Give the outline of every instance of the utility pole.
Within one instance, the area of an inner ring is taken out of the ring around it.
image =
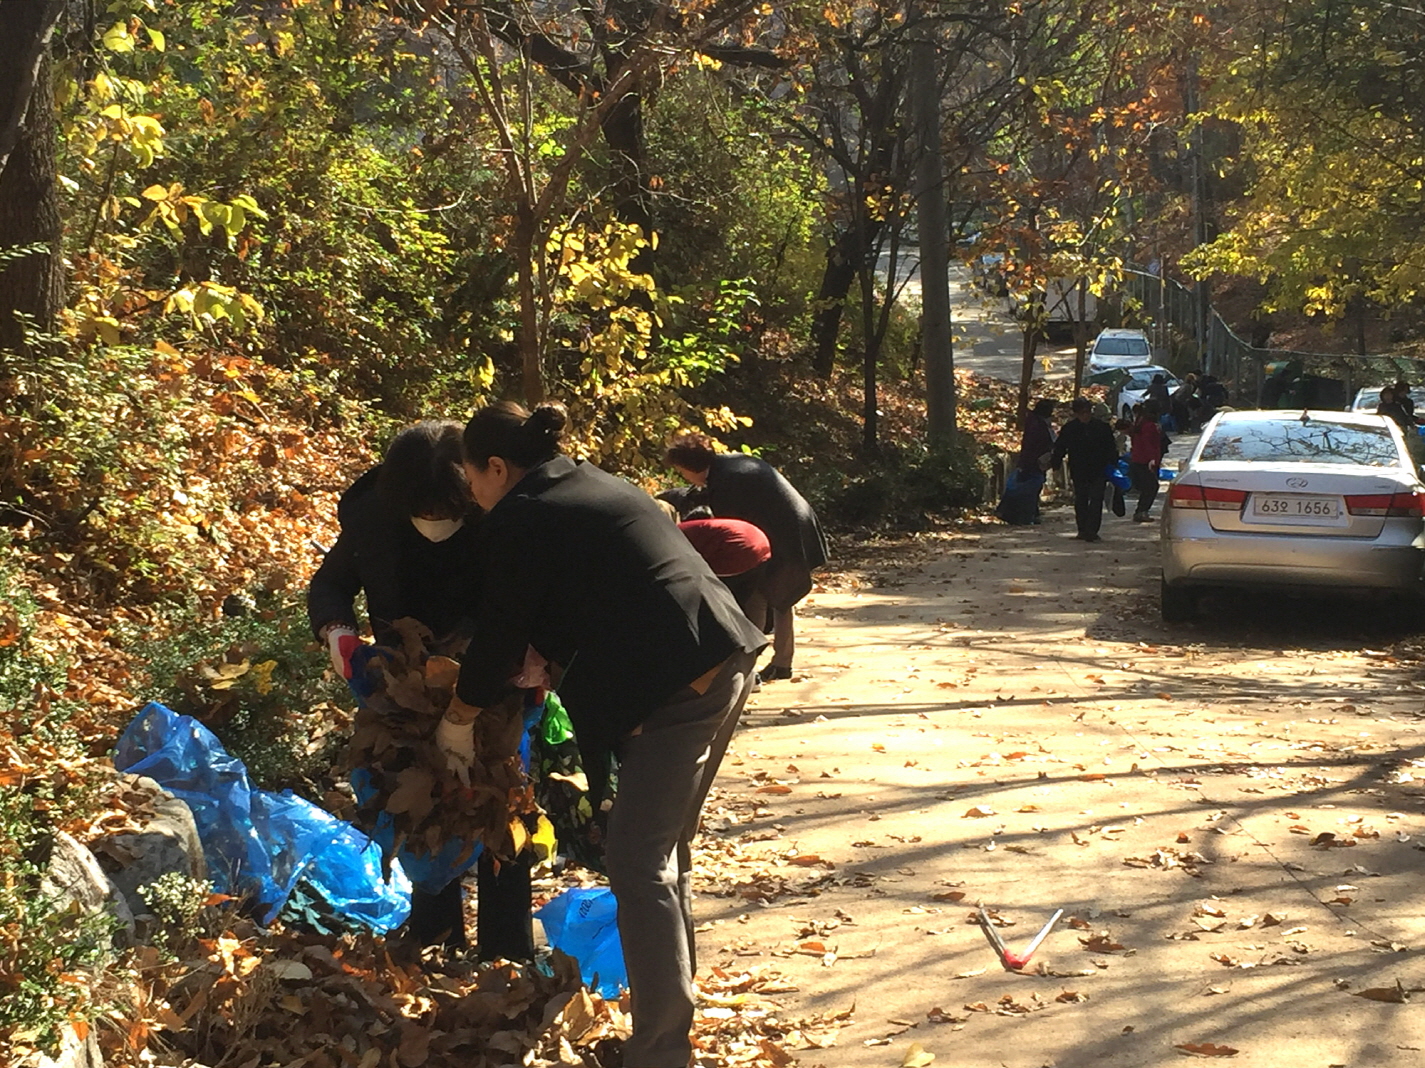
[[[917,215],[922,289],[921,340],[925,359],[929,437],[932,445],[949,444],[956,435],[956,394],[951,327],[948,268],[948,217],[941,151],[938,64],[937,48],[931,24],[924,21],[910,44],[910,106],[920,155],[917,170]]]

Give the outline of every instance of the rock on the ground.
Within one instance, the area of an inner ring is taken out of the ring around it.
[[[105,871],[124,896],[133,915],[142,918],[152,913],[138,891],[168,872],[176,872],[197,880],[207,879],[207,867],[192,812],[187,804],[165,790],[154,780],[138,775],[124,775],[125,789],[119,799],[128,807],[132,821],[142,829],[107,835],[90,843]]]
[[[72,1028],[65,1027],[62,1034],[60,1050],[53,1058],[40,1053],[24,1063],[24,1068],[103,1068],[104,1063],[102,1054],[93,1027],[87,1029],[85,1038],[81,1040]]]
[[[86,912],[110,911],[119,921],[128,937],[132,938],[135,930],[134,916],[125,897],[108,878],[93,853],[67,833],[57,832],[48,869],[41,883],[41,893],[55,900],[61,909],[67,902],[76,902]]]

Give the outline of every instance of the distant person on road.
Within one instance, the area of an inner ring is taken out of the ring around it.
[[[1402,378],[1395,383],[1394,390],[1396,403],[1400,406],[1414,424],[1416,408],[1411,395],[1411,386],[1407,379]]]
[[[1121,518],[1126,514],[1125,490],[1131,487],[1131,483],[1126,484],[1122,481],[1125,475],[1120,474],[1120,463],[1126,473],[1126,459],[1129,449],[1128,436],[1115,425],[1110,409],[1106,403],[1101,401],[1093,403],[1092,418],[1108,427],[1113,437],[1115,461],[1108,470],[1108,477],[1112,488],[1111,507],[1114,514]]]
[[[1187,433],[1191,428],[1191,410],[1190,403],[1196,391],[1198,378],[1195,373],[1189,372],[1173,391],[1170,398],[1170,409],[1175,429]]]
[[[1169,413],[1171,400],[1165,376],[1161,373],[1153,375],[1151,382],[1145,393],[1145,400],[1154,403],[1157,407],[1160,415]]]
[[[773,652],[770,662],[757,674],[760,682],[790,679],[795,650],[794,606],[813,589],[812,571],[828,560],[827,544],[818,518],[812,507],[774,467],[759,458],[741,453],[717,453],[707,435],[692,433],[677,437],[667,451],[667,461],[689,482],[704,489],[703,503],[719,518],[739,519],[761,528],[771,545],[771,554],[763,584],[770,621],[757,621],[762,630],[773,632]]]
[[[1150,511],[1158,491],[1158,471],[1165,452],[1164,437],[1159,423],[1160,411],[1152,401],[1145,401],[1138,409],[1132,423],[1120,423],[1120,427],[1127,431],[1130,440],[1129,473],[1138,494],[1133,521],[1140,523],[1153,521]]]
[[[1388,386],[1382,389],[1377,407],[1376,414],[1384,415],[1396,422],[1407,433],[1413,432],[1414,420],[1405,407],[1398,398],[1396,387]]]
[[[1227,390],[1214,375],[1204,374],[1199,385],[1199,396],[1201,400],[1200,424],[1204,425],[1214,417],[1217,412],[1227,405],[1228,399]],[[1266,402],[1264,393],[1262,407],[1275,407]]]
[[[1108,469],[1118,460],[1113,430],[1106,423],[1093,417],[1093,405],[1087,398],[1079,397],[1072,402],[1073,418],[1061,428],[1050,458],[1049,467],[1057,466],[1067,457],[1074,488],[1074,505],[1078,539],[1089,542],[1099,542]]]
[[[1035,403],[1025,418],[1019,454],[996,511],[997,517],[1012,525],[1027,525],[1040,523],[1040,496],[1045,480],[1045,465],[1054,445],[1054,432],[1049,421],[1054,409],[1054,401],[1042,398]]]

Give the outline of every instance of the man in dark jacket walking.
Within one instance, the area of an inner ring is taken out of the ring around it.
[[[1053,449],[1050,466],[1055,467],[1067,457],[1074,488],[1075,513],[1078,539],[1090,542],[1099,541],[1106,484],[1107,469],[1117,461],[1117,449],[1112,430],[1103,422],[1092,417],[1092,403],[1081,396],[1072,402],[1073,418],[1062,427]]]

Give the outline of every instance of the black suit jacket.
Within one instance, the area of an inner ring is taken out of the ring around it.
[[[561,456],[533,468],[485,517],[482,532],[484,575],[472,640],[462,665],[458,693],[464,701],[482,708],[499,699],[528,645],[566,669],[558,687],[573,722],[592,782],[597,782],[605,755],[660,704],[739,650],[757,652],[767,644],[686,538],[646,492],[593,466]]]
[[[808,571],[827,562],[828,555],[825,537],[816,514],[810,505],[775,468],[759,458],[740,453],[727,453],[714,456],[707,473],[706,492],[708,503],[717,517],[737,519],[752,523],[763,530],[770,542],[773,560],[779,564],[795,561]]]
[[[1075,418],[1064,424],[1055,443],[1050,466],[1056,466],[1067,456],[1070,472],[1076,484],[1104,478],[1105,469],[1118,460],[1117,445],[1112,429],[1098,418],[1083,422]]]

